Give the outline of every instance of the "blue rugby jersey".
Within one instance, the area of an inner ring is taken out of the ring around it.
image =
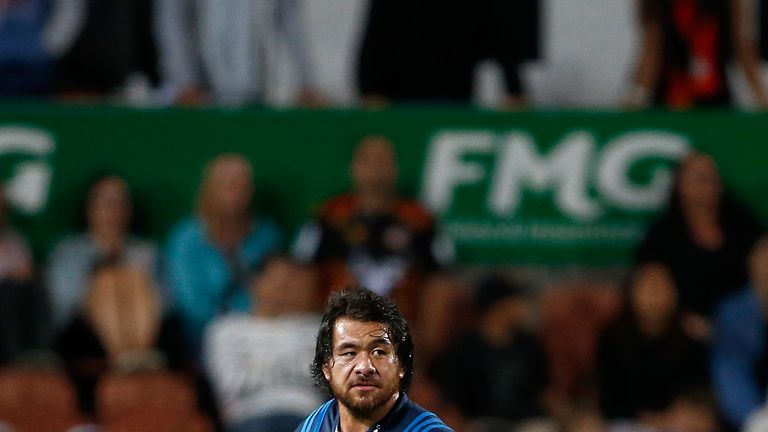
[[[401,393],[396,404],[388,414],[374,426],[370,428],[368,432],[454,432],[444,423],[433,413],[426,410],[408,399],[405,394]],[[311,413],[297,428],[295,432],[336,432],[339,420],[339,410],[338,403],[335,399],[331,399]]]

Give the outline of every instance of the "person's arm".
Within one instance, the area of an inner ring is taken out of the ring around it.
[[[167,285],[173,295],[177,312],[182,321],[187,339],[191,346],[193,353],[197,352],[204,327],[209,317],[216,315],[215,306],[205,296],[205,291],[201,286],[205,283],[204,276],[200,270],[201,263],[195,258],[195,253],[201,246],[195,242],[191,224],[185,223],[174,231],[168,243],[167,261]]]
[[[741,312],[730,308],[726,303],[726,307],[721,307],[716,316],[715,338],[712,350],[711,364],[713,385],[726,419],[735,426],[741,427],[749,415],[760,407],[761,403],[760,390],[756,379],[753,374],[753,359],[750,353],[747,327],[754,321],[743,317]]]
[[[768,95],[760,76],[760,63],[757,45],[755,41],[754,30],[750,23],[753,16],[752,11],[747,2],[740,0],[730,0],[731,4],[732,18],[731,16],[732,36],[736,60],[743,71],[754,96],[754,100],[758,109],[768,109]]]
[[[632,84],[624,99],[624,105],[631,108],[640,108],[648,106],[651,102],[652,94],[658,78],[662,54],[661,45],[663,41],[661,26],[658,20],[658,12],[652,0],[637,0],[636,4],[640,30],[639,49],[635,65]]]

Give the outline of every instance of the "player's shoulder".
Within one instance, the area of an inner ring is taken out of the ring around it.
[[[407,402],[407,412],[401,424],[403,432],[428,432],[426,431],[443,432],[447,431],[452,432],[454,431],[447,425],[434,413],[409,400]]]
[[[312,432],[323,431],[322,427],[324,423],[329,411],[332,410],[335,399],[331,399],[320,406],[307,416],[304,421],[301,422],[296,429],[295,432]]]

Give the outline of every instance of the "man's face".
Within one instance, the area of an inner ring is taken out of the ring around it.
[[[391,192],[395,187],[398,175],[394,151],[390,142],[382,138],[372,137],[363,141],[356,150],[351,166],[352,177],[355,189],[362,192]]]
[[[333,394],[342,405],[357,416],[366,417],[376,414],[386,414],[376,412],[384,409],[388,410],[397,399],[401,380],[404,374],[387,328],[384,324],[376,322],[363,322],[343,317],[337,319],[332,331],[332,357],[324,366],[323,371],[326,379],[329,383]]]

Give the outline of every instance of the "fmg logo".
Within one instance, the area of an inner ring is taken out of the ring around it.
[[[38,128],[12,126],[10,127],[0,127],[0,161],[6,156],[17,155],[24,157],[21,161],[13,165],[10,177],[5,181],[7,198],[11,205],[25,214],[34,215],[43,209],[48,199],[52,172],[48,159],[55,149],[55,143],[53,137],[47,132]]]
[[[614,138],[603,146],[598,146],[594,135],[587,131],[577,131],[566,134],[547,153],[542,153],[532,137],[524,131],[513,131],[503,134],[486,131],[445,131],[436,135],[430,143],[426,161],[422,189],[422,198],[434,211],[441,213],[451,208],[457,188],[484,182],[488,184],[486,203],[489,213],[501,218],[512,218],[522,206],[523,191],[553,192],[555,206],[559,212],[573,219],[588,222],[601,217],[608,206],[633,211],[656,210],[663,205],[673,179],[670,164],[656,164],[642,184],[634,183],[629,174],[634,166],[645,159],[677,161],[689,151],[690,143],[685,136],[663,131],[633,131]],[[494,164],[485,164],[477,161],[477,156],[492,157]],[[596,189],[598,197],[589,193]]]

